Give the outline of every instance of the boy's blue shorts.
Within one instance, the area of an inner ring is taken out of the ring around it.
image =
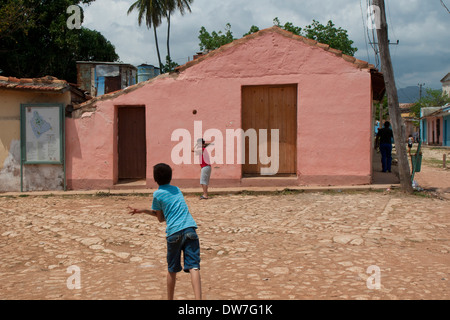
[[[197,234],[195,228],[188,228],[167,237],[167,255],[168,271],[171,273],[177,273],[183,270],[181,263],[181,252],[185,253],[184,254],[184,272],[188,272],[192,269],[200,269],[200,248],[199,239]]]

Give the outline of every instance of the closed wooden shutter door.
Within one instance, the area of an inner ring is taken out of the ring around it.
[[[119,179],[146,179],[146,136],[145,113],[145,107],[119,107],[118,112],[118,153]]]
[[[279,166],[278,175],[292,175],[296,174],[297,153],[297,85],[284,85],[282,86],[253,86],[243,87],[242,94],[242,124],[244,131],[251,129],[255,129],[258,133],[258,164],[249,164],[249,140],[246,141],[246,158],[243,167],[243,175],[260,175],[262,167],[268,167],[259,161],[259,146],[262,144],[267,144],[268,155],[271,156],[271,129],[279,129]],[[265,140],[260,138],[259,133],[260,129],[267,129],[267,139]]]

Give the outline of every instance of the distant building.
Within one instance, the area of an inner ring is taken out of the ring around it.
[[[142,64],[137,67],[138,77],[138,83],[146,81],[160,75],[160,68],[156,67],[152,65],[144,64]]]
[[[42,131],[35,134],[35,143],[29,143],[27,136],[33,137],[32,133],[25,135],[23,130],[31,122],[25,120],[32,115],[32,110],[42,110],[45,114],[47,108],[57,106],[63,107],[62,110],[70,109],[72,105],[84,102],[89,99],[84,92],[63,80],[48,76],[40,78],[26,78],[4,77],[0,76],[0,192],[16,192],[21,190],[28,191],[51,190],[64,190],[64,164],[46,163],[48,159],[57,156],[56,152],[60,138],[58,133],[64,135],[64,125],[60,125],[60,131],[54,128],[56,132],[51,132],[48,117],[40,123]],[[59,116],[63,119],[64,115],[61,110]],[[27,158],[34,155],[35,159]],[[28,163],[23,162],[27,159]]]
[[[411,109],[414,105],[414,103],[410,103],[406,104],[400,104],[400,109],[402,118],[403,118],[405,128],[405,132],[407,139],[410,135],[414,137],[418,134],[419,129],[418,126],[419,119],[415,118],[411,111]]]
[[[429,145],[446,146],[450,146],[450,103],[442,107],[429,107],[421,109],[421,138],[424,143]]]
[[[77,84],[79,88],[88,92],[92,97],[100,96],[104,94],[124,89],[135,84],[136,84],[137,71],[138,69],[134,66],[129,64],[106,62],[84,61],[77,61]]]
[[[446,93],[449,97],[450,95],[450,73],[448,73],[441,81],[442,85],[442,90],[444,95]]]
[[[421,109],[420,127],[421,135],[421,140],[427,145],[450,146],[450,104],[447,104],[441,107],[427,107]],[[442,86],[442,93],[450,96],[450,72],[441,80]]]

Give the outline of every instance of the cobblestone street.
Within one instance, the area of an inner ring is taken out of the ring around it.
[[[201,240],[201,273],[204,299],[435,299],[449,299],[450,257],[449,201],[419,195],[407,196],[398,191],[335,191],[329,192],[287,192],[263,195],[251,194],[218,195],[207,201],[199,201],[197,196],[191,195],[186,196],[189,207],[199,226],[198,232]],[[151,195],[95,195],[48,196],[0,196],[0,299],[166,299],[166,263],[165,224],[160,224],[152,217],[127,215],[127,206],[144,207],[151,205]],[[176,299],[193,299],[189,275],[179,274],[176,290]],[[371,266],[378,266],[380,289],[368,289],[367,280],[374,275]],[[81,288],[69,289],[71,283],[73,266],[78,266]]]

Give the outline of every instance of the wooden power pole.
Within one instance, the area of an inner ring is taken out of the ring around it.
[[[386,90],[388,97],[388,104],[391,121],[392,124],[396,150],[398,159],[398,164],[401,186],[403,191],[407,193],[413,193],[410,168],[406,147],[406,139],[404,130],[402,128],[403,122],[400,109],[393,68],[390,54],[388,32],[388,27],[386,18],[385,1],[383,0],[373,0],[373,5],[379,8],[379,12],[380,16],[378,20],[380,25],[376,25],[379,49],[381,61],[381,67],[385,82]]]

